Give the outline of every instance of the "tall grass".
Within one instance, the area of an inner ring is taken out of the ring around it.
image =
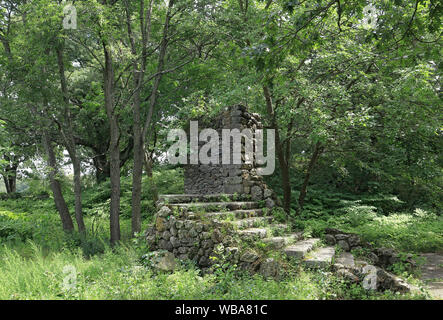
[[[240,272],[222,281],[214,274],[202,275],[199,270],[190,264],[182,263],[174,273],[157,272],[143,265],[138,258],[140,255],[136,247],[123,244],[111,250],[108,246],[104,253],[93,256],[89,259],[85,258],[81,250],[67,250],[46,253],[32,241],[27,241],[27,246],[31,251],[24,257],[20,252],[5,245],[0,248],[0,299],[148,299],[284,299],[392,299],[423,298],[419,296],[371,293],[358,286],[350,286],[341,279],[334,277],[330,272],[297,270],[291,276],[287,276],[280,280],[267,280],[258,275],[251,276]]]

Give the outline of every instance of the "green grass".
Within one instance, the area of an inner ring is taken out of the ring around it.
[[[434,252],[438,250],[443,250],[443,217],[420,217],[410,213],[398,213],[388,216],[383,216],[377,217],[369,223],[353,229],[353,231],[361,235],[367,240],[379,246],[391,247],[401,251],[414,252]]]
[[[86,259],[80,250],[68,250],[46,253],[33,242],[26,242],[30,252],[25,256],[13,249],[3,246],[0,250],[0,299],[353,299],[379,299],[384,298],[393,299],[420,298],[420,296],[401,296],[390,293],[378,294],[367,292],[361,288],[348,286],[341,280],[320,271],[309,271],[299,270],[294,274],[279,281],[263,279],[260,275],[250,276],[240,274],[223,279],[216,275],[201,275],[199,270],[189,264],[183,264],[173,273],[157,273],[141,264],[139,258],[139,253],[134,247],[123,245],[113,250],[107,248],[104,253]]]

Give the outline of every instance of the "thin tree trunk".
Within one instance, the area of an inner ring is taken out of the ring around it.
[[[312,171],[319,157],[323,151],[323,148],[320,142],[317,142],[315,146],[314,151],[312,155],[305,174],[304,180],[302,186],[300,190],[300,193],[298,201],[299,207],[298,213],[299,213],[303,210],[305,198],[307,193],[307,188]]]
[[[5,183],[6,190],[8,194],[17,192],[16,191],[16,183],[17,169],[18,165],[10,165],[6,167],[5,172],[3,175],[4,185]]]
[[[134,95],[134,111],[133,115],[134,145],[133,182],[132,180],[132,234],[133,236],[141,231],[141,203],[142,181],[143,155],[143,149],[141,133],[142,133],[141,123],[140,108],[141,101],[140,100],[140,90],[138,89]],[[138,85],[138,81],[134,81],[134,85]]]
[[[70,156],[73,163],[74,179],[75,206],[75,216],[78,228],[80,234],[86,235],[86,229],[83,218],[82,207],[82,202],[81,179],[81,166],[79,158]]]
[[[4,184],[5,184],[6,191],[8,194],[11,193],[9,187],[9,183],[8,179],[6,175],[3,175]]]
[[[143,127],[141,143],[142,143],[142,154],[149,156],[147,163],[151,164],[150,168],[148,168],[151,173],[149,180],[151,189],[153,193],[153,198],[155,202],[158,200],[158,193],[157,188],[154,181],[152,177],[152,158],[150,157],[149,151],[145,150],[146,143],[150,143],[146,139],[149,127],[150,127],[154,109],[157,101],[158,93],[158,88],[163,75],[165,60],[166,52],[168,45],[168,38],[170,21],[172,17],[172,8],[174,4],[174,0],[169,0],[168,9],[166,16],[165,22],[163,27],[162,42],[160,47],[160,51],[158,60],[157,71],[157,75],[154,79],[154,84],[151,93],[150,97],[148,114],[145,122]]]
[[[98,155],[93,157],[93,164],[96,170],[96,179],[97,183],[100,183],[104,181],[108,178],[110,177],[110,166],[108,161],[107,160],[106,154],[100,154]]]
[[[16,191],[16,177],[14,174],[14,176],[9,178],[8,180],[9,180],[10,193],[15,193]]]
[[[175,0],[170,0],[168,5],[160,48],[157,69],[157,74],[154,78],[154,82],[150,97],[148,113],[145,123],[142,128],[141,117],[141,109],[140,111],[141,101],[140,92],[145,72],[146,46],[149,36],[150,22],[150,18],[152,7],[152,1],[149,5],[146,24],[146,27],[141,19],[142,46],[142,58],[141,67],[135,61],[133,67],[135,91],[133,97],[133,111],[134,153],[133,174],[132,197],[132,234],[134,235],[141,231],[141,200],[143,163],[145,139],[152,117],[154,108],[156,104],[158,89],[162,76],[168,42],[169,25],[171,17],[171,10]],[[128,35],[129,35],[132,53],[136,55],[136,49],[130,23],[129,14],[128,2],[126,2]],[[142,19],[143,13],[143,6],[141,2],[141,7],[140,14]]]
[[[146,150],[145,149],[144,156],[144,164],[146,173],[148,177],[153,177],[152,159],[148,151]]]
[[[141,231],[141,203],[142,181],[143,157],[143,143],[141,121],[141,88],[144,77],[146,66],[146,48],[149,35],[150,25],[150,20],[152,9],[152,1],[150,1],[147,13],[146,22],[144,18],[144,0],[140,0],[140,29],[142,36],[141,64],[134,60],[133,65],[133,83],[134,87],[133,100],[133,125],[134,147],[133,172],[132,191],[132,216],[131,225],[132,237]],[[126,7],[127,29],[131,49],[131,53],[135,56],[137,55],[137,49],[135,43],[134,35],[132,31],[130,14],[129,1],[127,0],[125,2]],[[147,25],[149,29],[145,29],[145,21]]]
[[[155,204],[158,200],[159,198],[158,195],[158,190],[155,182],[153,178],[153,164],[152,157],[150,153],[150,152],[145,150],[144,155],[144,162],[145,168],[148,178],[150,190]]]
[[[291,196],[290,173],[288,159],[285,158],[285,154],[283,146],[280,139],[279,129],[277,125],[276,117],[271,95],[270,91],[268,86],[263,86],[263,90],[266,102],[267,112],[271,120],[271,126],[275,131],[275,146],[280,167],[281,171],[282,179],[282,184],[284,195],[284,199],[283,204],[284,210],[288,213],[290,212]]]
[[[57,178],[58,170],[57,163],[51,140],[48,133],[45,130],[42,135],[42,141],[48,158],[47,162],[50,169],[49,173],[50,185],[54,197],[54,201],[62,222],[63,230],[66,232],[72,232],[74,229],[73,221],[69,213],[69,210],[63,196],[60,183]]]
[[[15,191],[15,184],[13,180],[13,178],[7,176],[3,176],[3,178],[6,190],[8,194],[16,192]]]
[[[56,49],[62,93],[65,106],[65,118],[67,125],[67,130],[65,131],[61,125],[59,129],[62,134],[67,149],[73,165],[74,177],[75,208],[75,216],[79,233],[85,236],[86,232],[86,229],[83,218],[82,207],[81,180],[81,164],[76,152],[76,147],[73,130],[71,112],[69,106],[68,92],[64,68],[63,53],[62,48],[58,47]]]
[[[110,163],[111,196],[110,211],[110,236],[111,245],[115,245],[120,239],[120,225],[119,221],[120,207],[120,161],[119,138],[119,132],[118,121],[114,103],[114,74],[111,53],[107,45],[103,42],[103,46],[105,58],[104,79],[104,87],[105,107],[110,129],[110,143],[109,147]]]

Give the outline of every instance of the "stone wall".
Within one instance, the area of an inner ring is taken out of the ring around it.
[[[211,263],[210,257],[214,255],[214,248],[221,243],[227,252],[233,243],[232,230],[229,226],[210,219],[200,219],[194,212],[189,212],[185,209],[174,212],[167,204],[161,203],[161,207],[156,216],[155,224],[147,230],[146,237],[148,244],[152,250],[166,250],[173,253],[175,257],[184,260],[189,259],[195,261],[198,266],[202,268],[210,267]]]
[[[280,264],[273,258],[262,259],[255,249],[249,248],[240,248],[238,236],[235,232],[232,224],[222,222],[210,219],[206,219],[198,214],[184,209],[177,211],[173,206],[163,202],[159,202],[160,209],[157,213],[154,225],[147,229],[146,234],[146,239],[151,251],[156,252],[163,250],[172,254],[172,256],[181,260],[191,260],[195,262],[197,266],[205,272],[208,271],[210,266],[215,262],[214,258],[236,264],[239,268],[253,273],[258,272],[266,277],[278,277],[280,274]],[[230,207],[233,210],[242,208],[233,207],[238,204],[232,203]]]

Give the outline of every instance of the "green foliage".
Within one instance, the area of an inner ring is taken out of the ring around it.
[[[393,247],[403,251],[414,252],[432,252],[443,247],[443,236],[441,230],[443,230],[443,217],[438,217],[432,214],[430,218],[421,218],[409,213],[396,213],[387,217],[383,216],[375,218],[372,222],[358,227],[354,229],[350,229],[361,235],[367,240],[374,243],[379,246]]]
[[[0,211],[0,239],[3,241],[24,241],[27,239],[32,237],[32,230],[31,226],[23,222],[24,218],[23,215],[17,215],[12,212],[8,211]]]
[[[377,213],[375,212],[376,208],[372,206],[359,205],[359,201],[355,201],[338,211],[339,214],[344,221],[344,223],[348,223],[353,228],[364,225],[372,221],[377,217]]]
[[[305,209],[300,216],[296,216],[294,227],[308,233],[313,236],[322,236],[325,228],[334,227],[344,231],[357,233],[366,240],[378,246],[384,246],[396,248],[401,251],[424,252],[437,250],[443,246],[442,232],[443,228],[443,222],[442,217],[437,215],[434,211],[417,208],[412,211],[392,211],[398,204],[397,198],[384,195],[379,195],[363,197],[359,200],[354,199],[359,197],[354,195],[323,192],[313,189]]]
[[[110,187],[109,179],[101,183],[92,185],[84,190],[83,205],[85,214],[91,216],[98,215],[102,216],[109,211]],[[179,168],[175,169],[165,168],[160,168],[153,172],[153,182],[156,186],[160,194],[178,194],[183,193],[184,188],[183,181],[183,169]],[[143,189],[141,207],[143,217],[152,217],[155,211],[155,205],[153,195],[150,186],[151,182],[149,177],[143,176],[142,181]],[[125,217],[131,217],[132,185],[132,178],[123,176],[121,179],[121,215]]]
[[[442,249],[442,136],[440,83],[441,75],[441,5],[410,1],[374,1],[377,12],[373,25],[364,21],[366,1],[319,1],[249,1],[246,6],[236,1],[226,1],[220,5],[204,1],[176,3],[170,22],[163,77],[160,81],[147,146],[155,159],[161,159],[168,145],[165,141],[169,129],[182,126],[195,116],[210,126],[224,106],[242,103],[261,115],[265,126],[278,130],[284,156],[282,163],[288,164],[292,201],[289,216],[294,228],[303,230],[306,235],[321,236],[326,227],[335,227],[359,234],[374,244],[415,251],[429,251]],[[280,282],[234,274],[233,268],[222,259],[212,275],[203,276],[192,266],[183,266],[175,274],[155,274],[138,264],[138,255],[146,249],[139,243],[112,251],[105,245],[109,227],[110,180],[95,184],[89,176],[84,177],[83,206],[87,228],[87,238],[62,232],[47,180],[48,171],[30,160],[46,160],[39,143],[43,132],[52,137],[60,166],[67,132],[75,135],[79,159],[108,162],[109,158],[109,123],[104,105],[103,62],[103,44],[108,47],[115,80],[112,94],[117,114],[122,155],[120,212],[123,241],[129,239],[132,196],[131,155],[132,108],[126,107],[134,95],[132,64],[140,61],[140,11],[137,2],[101,2],[90,0],[76,2],[79,29],[68,31],[62,28],[63,7],[55,0],[0,2],[0,86],[0,173],[3,178],[19,177],[20,195],[2,195],[0,206],[0,240],[8,245],[1,250],[0,298],[161,298],[316,298],[397,298],[390,295],[371,295],[328,274],[303,272]],[[147,73],[141,78],[142,124],[156,80],[148,77],[158,72],[160,50],[153,50],[161,45],[167,7],[161,1],[153,3],[148,49],[144,58]],[[153,184],[160,193],[183,193],[183,170],[154,162],[153,178],[143,177],[142,212],[144,224],[150,222],[155,211]],[[79,280],[77,289],[65,290],[61,287],[62,268],[67,263],[76,266]],[[64,196],[72,213],[74,204],[72,178],[59,173]],[[283,195],[281,169],[277,167],[276,175],[266,178],[278,194]],[[60,65],[65,68],[69,97],[60,91]],[[307,172],[310,178],[303,209],[298,201]],[[283,211],[276,209],[271,214],[281,223],[289,219]],[[321,146],[322,152],[313,167],[309,166],[316,146]],[[270,101],[263,99],[264,87],[269,88]],[[32,169],[33,173],[17,170],[19,164]],[[62,65],[56,63],[59,48],[62,52]],[[135,37],[129,39],[126,29],[133,29]],[[404,271],[400,263],[393,268],[400,273]],[[72,120],[72,133],[66,124]]]
[[[264,279],[259,275],[252,276],[239,270],[237,266],[230,264],[222,249],[216,255],[212,273],[203,275],[192,263],[181,263],[174,273],[158,273],[151,269],[150,258],[151,254],[142,235],[130,240],[126,240],[118,246],[112,249],[103,240],[107,234],[107,218],[96,215],[86,218],[88,236],[86,240],[74,235],[67,235],[62,232],[58,218],[53,209],[47,214],[40,211],[19,214],[11,210],[1,209],[1,221],[15,222],[14,237],[7,240],[2,238],[3,245],[0,249],[0,267],[2,271],[0,278],[0,299],[394,299],[417,298],[413,296],[400,296],[392,294],[371,294],[357,286],[351,286],[330,274],[325,274],[318,271],[306,271],[295,269],[279,280]],[[67,265],[75,268],[75,287],[66,289]],[[417,211],[417,219],[427,219],[431,222],[435,218],[421,211]],[[129,219],[122,218],[122,226],[129,232]],[[31,204],[21,205],[15,203],[15,207],[31,207]],[[394,270],[401,273],[401,264]],[[27,232],[35,223],[37,228]],[[31,200],[21,199],[16,202],[27,202]],[[10,200],[1,205],[11,205]],[[21,236],[25,234],[28,240]]]
[[[281,222],[285,222],[287,219],[287,215],[283,208],[279,207],[273,207],[271,210],[271,214],[275,219],[276,221]]]
[[[224,246],[220,244],[214,248],[214,255],[209,258],[213,261],[213,265],[211,267],[216,280],[216,284],[214,288],[214,292],[223,295],[227,293],[232,285],[238,277],[240,273],[238,269],[236,264],[230,263],[228,254],[225,253]]]
[[[301,270],[278,281],[270,279],[266,280],[259,275],[235,274],[231,273],[229,277],[222,273],[202,275],[200,271],[190,264],[181,264],[174,273],[156,273],[140,264],[140,257],[131,246],[121,245],[113,249],[108,248],[101,254],[85,259],[81,251],[64,250],[47,253],[33,242],[27,242],[28,252],[26,257],[22,256],[19,251],[4,246],[0,248],[0,267],[3,271],[0,275],[0,299],[144,299],[257,299],[388,299],[423,298],[422,296],[370,293],[355,285],[350,286],[342,280],[334,277],[330,274],[317,271],[305,271]],[[73,284],[71,288],[65,285],[70,276]]]

